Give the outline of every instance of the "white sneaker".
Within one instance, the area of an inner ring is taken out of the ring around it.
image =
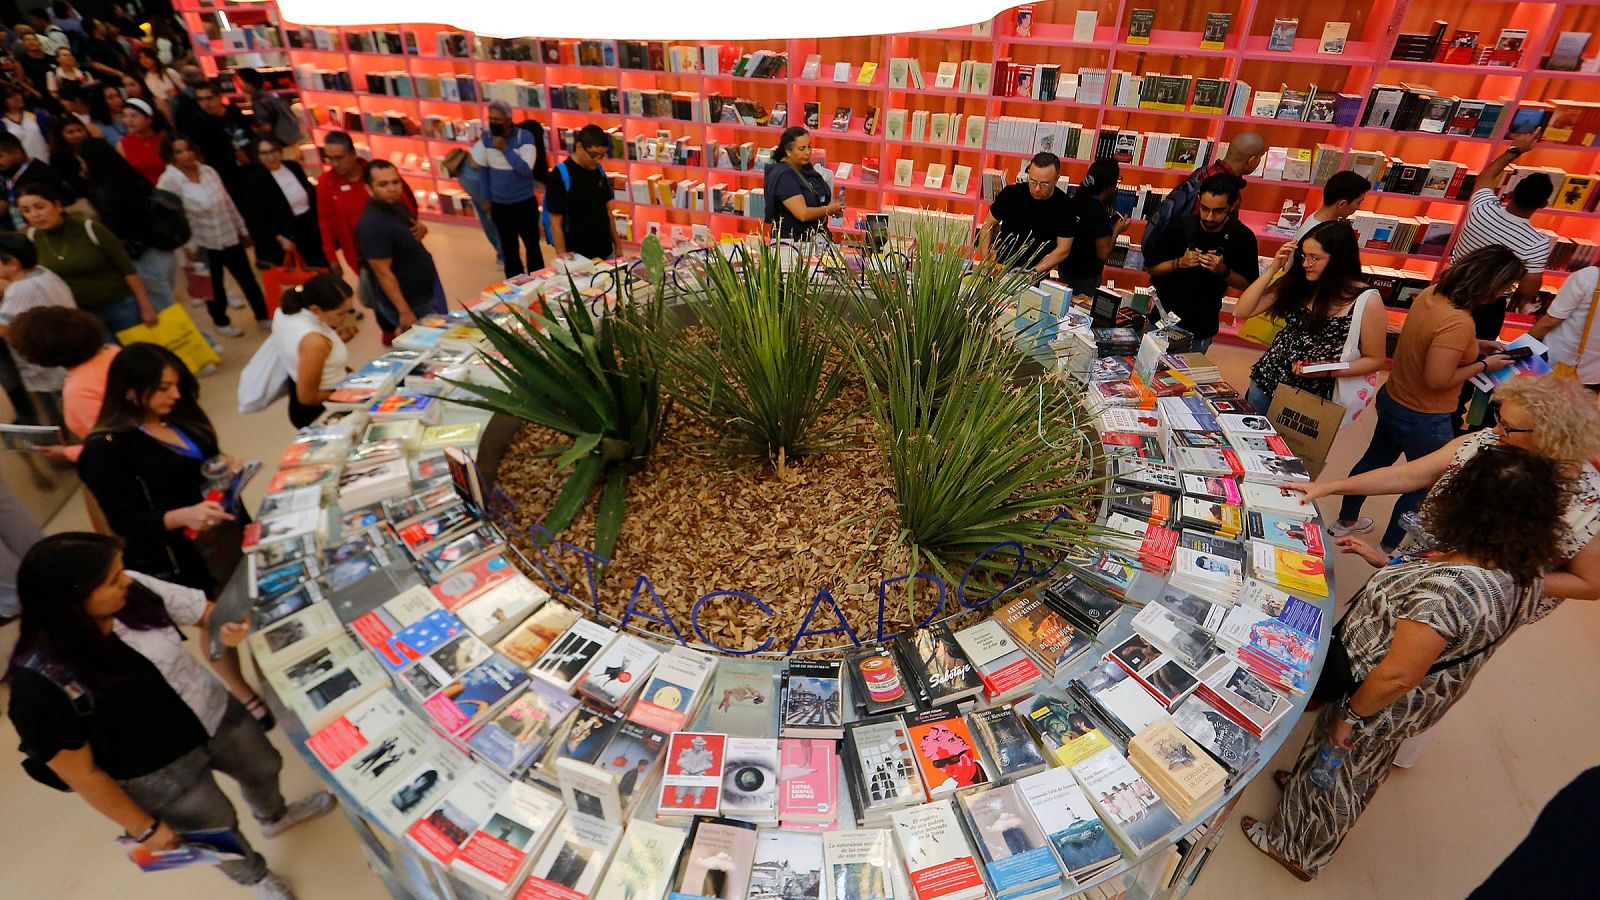
[[[335,796],[327,791],[320,791],[288,805],[284,814],[276,821],[261,823],[262,833],[269,838],[273,838],[298,824],[320,816],[331,810],[335,802]]]
[[[203,367],[200,371],[196,373],[197,377],[203,378],[216,374],[219,370],[218,366],[214,363],[210,363]]]
[[[214,326],[214,330],[221,335],[235,338],[243,336],[245,332],[241,329],[231,324],[219,325]]]
[[[260,900],[295,900],[295,895],[287,883],[279,876],[274,873],[269,872],[266,877],[250,886],[254,896]]]
[[[1360,517],[1356,522],[1346,525],[1337,521],[1327,526],[1327,532],[1336,537],[1340,537],[1354,533],[1365,533],[1371,531],[1374,526],[1374,521],[1369,517]]]

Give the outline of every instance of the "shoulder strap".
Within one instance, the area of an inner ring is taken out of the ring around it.
[[[1595,318],[1597,307],[1600,307],[1600,272],[1597,271],[1596,286],[1591,295],[1589,308],[1576,354],[1575,364],[1581,361],[1586,347]]]
[[[1368,303],[1372,297],[1379,295],[1375,288],[1367,288],[1361,292],[1355,300],[1350,316],[1350,322],[1341,359],[1346,362],[1352,361],[1360,356],[1360,340],[1363,315]]]
[[[94,711],[93,696],[84,685],[69,673],[64,667],[45,659],[35,651],[20,661],[21,666],[49,681],[65,694],[72,706],[75,714],[81,718],[92,715]]]
[[[567,168],[568,160],[564,160],[556,167],[564,188],[570,194],[571,184],[570,174]]]

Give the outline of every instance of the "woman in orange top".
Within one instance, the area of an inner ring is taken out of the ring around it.
[[[121,347],[105,344],[104,324],[93,314],[75,308],[42,307],[24,312],[12,322],[9,339],[19,356],[35,365],[65,368],[66,374],[62,389],[64,419],[70,431],[81,438],[89,434],[100,414],[109,367]],[[82,450],[82,444],[40,448],[45,455],[75,462]]]

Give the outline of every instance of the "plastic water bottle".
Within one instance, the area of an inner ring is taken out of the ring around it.
[[[1325,791],[1331,790],[1336,782],[1338,772],[1348,755],[1348,751],[1325,740],[1319,749],[1317,763],[1308,775],[1308,779],[1313,787]]]

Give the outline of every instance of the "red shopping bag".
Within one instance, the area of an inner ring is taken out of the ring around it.
[[[280,299],[285,291],[308,281],[322,270],[307,267],[298,249],[290,249],[285,254],[284,265],[271,267],[264,271],[262,275],[269,318],[277,311]]]

